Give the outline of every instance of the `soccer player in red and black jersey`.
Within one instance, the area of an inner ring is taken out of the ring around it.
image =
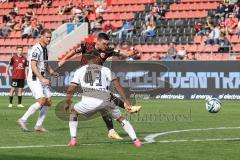
[[[16,88],[18,88],[18,103],[17,107],[24,107],[22,104],[22,93],[24,86],[25,82],[25,77],[27,74],[27,60],[25,56],[23,56],[23,48],[21,47],[17,47],[17,55],[14,55],[9,62],[9,63],[6,69],[6,75],[9,76],[9,69],[11,65],[13,68],[11,86],[12,86],[9,95],[9,103],[8,107],[12,107],[13,96]]]
[[[103,65],[104,62],[109,58],[113,56],[122,57],[122,58],[126,58],[134,54],[134,51],[132,52],[121,53],[113,48],[109,47],[109,36],[105,33],[99,33],[97,37],[97,39],[96,43],[88,43],[80,44],[82,45],[78,48],[69,53],[58,63],[59,67],[60,67],[64,64],[66,60],[77,54],[79,54],[80,57],[81,55],[81,60],[82,64],[86,64],[90,57],[93,57],[90,59],[93,59],[95,64]],[[108,132],[108,137],[114,139],[122,139],[117,133],[114,129],[112,119],[110,116],[107,115],[102,117],[108,129],[109,133]],[[112,95],[112,101],[118,106],[122,108],[126,108],[124,106],[124,102],[120,99]],[[132,106],[131,111],[128,111],[132,113],[140,111],[141,107],[142,106]]]

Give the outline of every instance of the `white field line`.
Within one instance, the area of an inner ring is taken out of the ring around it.
[[[156,133],[147,135],[144,139],[145,141],[149,143],[153,143],[156,142],[155,139],[156,137],[169,134],[178,133],[185,132],[200,131],[216,130],[221,130],[236,129],[240,129],[240,127],[220,127],[218,128],[210,128],[194,129],[179,130],[169,131]]]
[[[151,134],[149,135],[144,138],[145,142],[144,143],[172,143],[191,142],[198,142],[217,141],[229,141],[240,140],[240,137],[232,138],[213,138],[203,139],[199,139],[185,140],[187,139],[177,140],[172,139],[170,140],[165,140],[155,141],[155,139],[156,137],[168,134],[186,132],[198,131],[217,130],[221,130],[236,129],[240,129],[240,127],[220,127],[218,128],[212,128],[194,129],[180,130],[170,131],[158,133]],[[67,147],[67,145],[63,145],[59,144],[60,145],[38,145],[20,146],[0,146],[0,149],[16,149],[33,148],[46,148],[63,147]],[[79,144],[79,146],[92,146],[110,144],[128,144],[132,142],[101,142],[99,143],[83,144]]]

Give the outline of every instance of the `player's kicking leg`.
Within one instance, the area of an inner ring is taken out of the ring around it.
[[[142,142],[138,139],[134,130],[132,126],[128,120],[124,117],[121,114],[121,112],[117,106],[112,106],[111,109],[111,113],[112,117],[118,121],[122,126],[125,131],[129,136],[133,142],[134,144],[137,148],[142,147],[143,143],[144,142]]]
[[[123,138],[119,136],[119,135],[114,129],[112,117],[109,115],[103,115],[102,117],[107,127],[108,131],[108,137],[111,139],[122,140]]]
[[[115,139],[122,140],[123,138],[119,136],[119,134],[114,130],[112,118],[110,115],[106,115],[102,116],[102,117],[107,127],[109,132],[108,133],[108,137],[111,139]],[[111,97],[112,101],[116,104],[115,105],[120,107],[124,109],[125,108],[124,106],[124,102],[119,98],[118,98],[112,94],[111,93]],[[141,106],[132,106],[131,109],[130,113],[136,113],[140,111],[141,110]]]

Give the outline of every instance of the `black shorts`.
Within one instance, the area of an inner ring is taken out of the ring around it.
[[[14,87],[20,88],[24,88],[25,83],[24,79],[12,79],[11,86]]]

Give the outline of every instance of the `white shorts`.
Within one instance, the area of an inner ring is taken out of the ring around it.
[[[37,99],[45,97],[46,98],[50,98],[51,96],[51,92],[48,85],[43,85],[41,82],[37,81],[28,81],[27,83],[29,87],[32,92],[34,98]]]
[[[114,119],[116,120],[117,119],[121,117],[121,112],[120,110],[113,102],[110,104],[102,106],[95,106],[94,110],[92,107],[94,106],[89,106],[85,105],[81,100],[80,102],[74,105],[73,107],[75,111],[79,114],[85,116],[83,117],[89,118],[98,113],[99,113],[103,116],[105,115],[109,115]]]

